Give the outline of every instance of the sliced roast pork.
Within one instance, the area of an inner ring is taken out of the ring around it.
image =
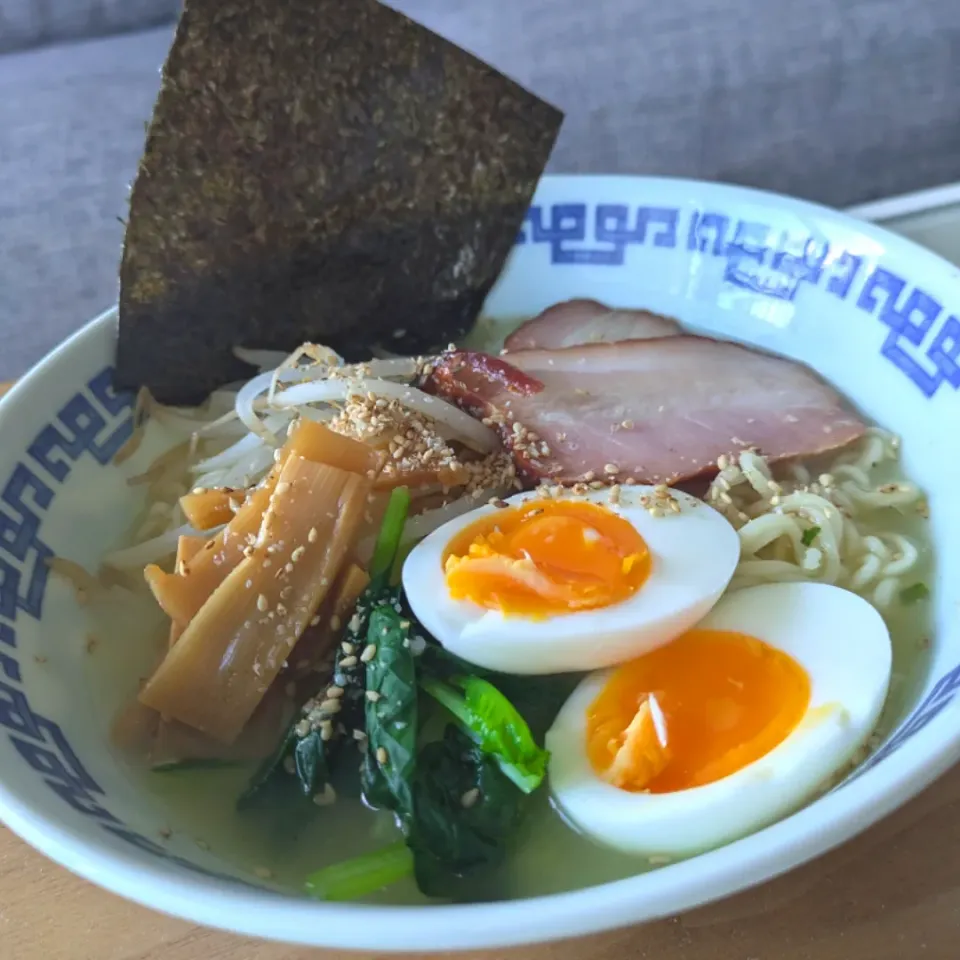
[[[565,482],[597,478],[653,483],[673,483],[713,473],[718,457],[754,447],[771,460],[819,454],[843,446],[861,436],[866,426],[831,387],[802,365],[735,344],[692,335],[512,353],[500,358],[465,350],[444,354],[427,379],[426,389],[455,400],[464,408],[498,425],[520,469],[529,480],[548,479]]]
[[[601,342],[610,343],[623,340],[656,338],[676,335],[682,331],[675,320],[642,309],[615,309],[591,299],[573,299],[552,305],[523,324],[506,339],[504,347],[507,352],[535,349],[551,349]]]

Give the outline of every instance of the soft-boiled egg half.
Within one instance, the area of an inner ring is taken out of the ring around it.
[[[490,669],[523,675],[592,670],[627,660],[658,647],[692,626],[710,610],[729,582],[739,558],[739,539],[729,522],[704,502],[680,492],[639,485],[619,487],[618,495],[600,489],[578,497],[543,498],[535,492],[519,494],[502,506],[486,505],[444,525],[423,540],[409,555],[403,567],[403,587],[413,612],[427,630],[447,649],[468,661]]]
[[[797,809],[850,763],[876,726],[887,692],[891,669],[891,641],[882,617],[867,601],[841,588],[815,583],[783,583],[752,587],[726,596],[698,626],[649,654],[586,678],[568,699],[547,735],[551,792],[562,812],[578,829],[610,847],[651,856],[678,857],[697,853],[750,833]]]

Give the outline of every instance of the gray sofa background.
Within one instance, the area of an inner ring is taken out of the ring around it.
[[[398,0],[393,5],[471,50],[566,110],[567,119],[550,166],[555,171],[647,173],[725,180],[772,189],[842,206],[960,178],[960,135],[955,98],[960,79],[960,1],[951,0],[809,0],[802,4],[772,0]],[[64,336],[113,301],[127,187],[134,173],[179,0],[0,0],[0,381],[17,376]]]

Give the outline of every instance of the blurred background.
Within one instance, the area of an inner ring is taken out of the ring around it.
[[[776,190],[840,207],[960,179],[960,129],[955,98],[960,79],[960,2],[949,0],[807,0],[803,4],[757,0],[392,0],[391,4],[484,59],[566,111],[566,121],[550,165],[554,171],[643,173],[722,180]],[[114,301],[128,186],[135,171],[180,0],[0,0],[0,381],[15,377],[67,334]]]

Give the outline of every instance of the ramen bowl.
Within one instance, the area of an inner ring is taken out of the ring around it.
[[[118,894],[188,920],[249,935],[323,947],[426,951],[496,947],[572,936],[671,915],[764,881],[840,844],[915,795],[960,756],[960,619],[960,450],[952,440],[960,415],[960,290],[957,268],[909,242],[830,210],[783,197],[716,184],[626,177],[545,177],[506,269],[488,300],[476,338],[488,337],[561,299],[586,296],[617,306],[640,306],[678,318],[697,330],[798,359],[830,381],[868,417],[902,437],[903,467],[929,494],[929,539],[935,560],[927,604],[915,611],[916,656],[896,675],[875,751],[841,783],[786,819],[711,852],[600,885],[572,873],[572,889],[554,894],[453,905],[341,904],[318,902],[260,877],[224,850],[185,830],[171,829],[167,797],[149,791],[109,743],[110,714],[119,696],[103,662],[136,645],[143,626],[136,612],[118,605],[105,615],[78,588],[49,570],[54,555],[95,570],[104,553],[121,545],[144,495],[127,481],[134,468],[112,462],[132,432],[133,400],[111,387],[116,317],[113,310],[94,320],[40,363],[0,403],[0,816],[10,828],[59,864]]]

